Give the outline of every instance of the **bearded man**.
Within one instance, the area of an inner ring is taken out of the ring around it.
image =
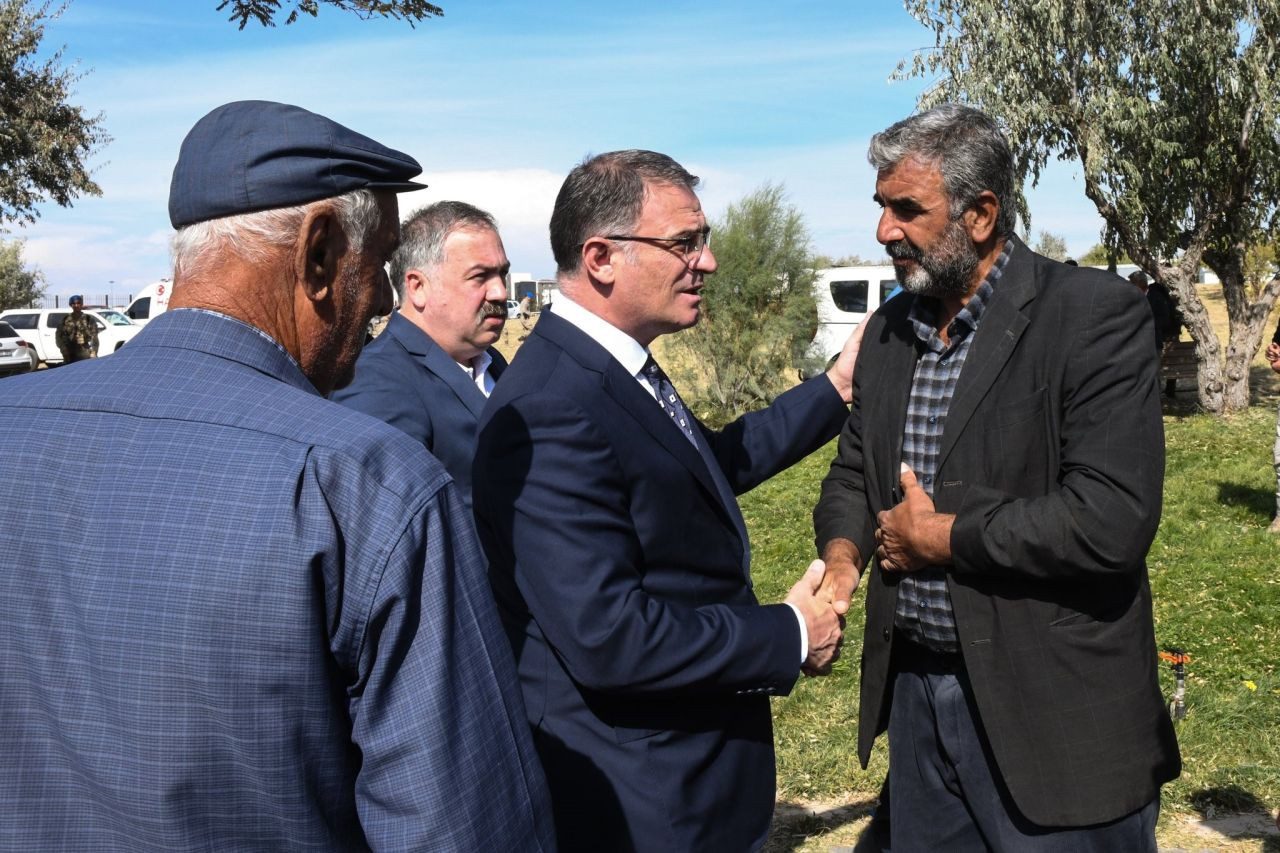
[[[889,731],[891,844],[895,850],[1153,850],[1159,786],[1181,770],[1176,741],[1159,691],[1146,557],[1160,517],[1164,448],[1155,356],[1150,345],[1150,314],[1140,293],[1108,273],[1068,266],[1037,255],[1014,235],[1014,168],[1009,147],[992,119],[971,108],[948,104],[903,120],[873,137],[868,158],[878,171],[875,199],[883,209],[876,236],[891,256],[904,291],[870,318],[855,376],[852,410],[814,514],[816,535],[839,613],[875,555],[878,570],[868,575],[858,752],[865,768],[876,735]]]

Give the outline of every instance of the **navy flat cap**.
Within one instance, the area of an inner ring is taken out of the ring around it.
[[[422,172],[418,161],[326,118],[296,106],[266,101],[238,101],[220,106],[198,121],[184,139],[172,177],[169,204],[170,219],[174,228],[225,216],[303,204],[365,188],[398,192],[420,189],[426,185],[409,180]]]

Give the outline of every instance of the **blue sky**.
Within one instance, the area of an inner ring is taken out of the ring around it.
[[[78,200],[70,210],[44,204],[36,225],[10,228],[10,235],[27,239],[26,257],[44,270],[51,294],[110,295],[116,304],[168,272],[167,185],[181,140],[195,120],[222,102],[266,98],[304,105],[418,158],[430,189],[401,197],[402,214],[442,198],[461,198],[490,210],[498,219],[514,269],[544,278],[554,272],[545,232],[551,204],[564,174],[586,154],[634,146],[668,152],[704,180],[700,194],[711,217],[765,181],[782,183],[807,220],[817,251],[878,257],[872,173],[864,158],[869,135],[911,112],[924,81],[888,82],[899,60],[931,44],[930,34],[892,0],[796,0],[790,3],[714,0],[682,5],[441,0],[446,16],[411,27],[389,20],[364,21],[329,7],[289,27],[235,29],[213,0],[138,2],[75,1],[46,30],[45,49],[61,46],[86,75],[78,84],[74,102],[103,113],[112,141],[92,162],[104,196]],[[1065,238],[1072,253],[1081,253],[1098,241],[1099,221],[1070,166],[1053,167],[1030,197],[1033,233],[1046,229]]]

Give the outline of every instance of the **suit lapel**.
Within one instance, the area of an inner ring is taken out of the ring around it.
[[[746,543],[744,525],[726,481],[722,491],[710,470],[716,464],[709,453],[693,446],[685,437],[679,428],[631,374],[601,346],[574,325],[558,317],[552,312],[544,312],[533,332],[547,338],[585,367],[601,374],[602,390],[620,406],[649,436],[693,475],[703,487],[721,506],[726,515],[742,533]]]
[[[702,452],[688,441],[679,428],[662,408],[616,360],[610,358],[603,377],[603,389],[665,450],[691,472],[712,495],[721,495]]]
[[[387,330],[418,362],[442,381],[478,420],[487,399],[461,366],[443,351],[427,334],[398,313],[393,315]],[[494,366],[500,357],[495,353]]]
[[[1035,296],[1033,253],[1015,237],[1009,236],[1014,245],[1013,254],[993,291],[990,303],[985,307],[950,404],[938,459],[938,471],[942,468],[960,436],[1008,362],[1030,320],[1023,309]]]
[[[887,323],[881,330],[881,340],[887,345],[882,349],[875,350],[875,362],[868,361],[869,369],[879,372],[869,377],[872,381],[864,382],[862,433],[866,443],[870,432],[869,446],[864,447],[864,462],[867,484],[880,484],[891,490],[898,485],[906,413],[919,351],[918,340],[908,319],[911,298],[903,295],[903,308],[898,317],[886,317]],[[886,509],[891,503],[887,492],[880,497]],[[867,424],[884,425],[869,430]],[[881,462],[886,471],[878,471]]]

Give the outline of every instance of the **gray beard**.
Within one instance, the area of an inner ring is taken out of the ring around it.
[[[892,258],[916,260],[917,266],[908,273],[895,266],[895,274],[899,283],[907,293],[935,298],[958,297],[968,293],[972,285],[972,280],[979,263],[979,255],[959,222],[951,221],[938,243],[926,253],[902,240],[885,247]]]

